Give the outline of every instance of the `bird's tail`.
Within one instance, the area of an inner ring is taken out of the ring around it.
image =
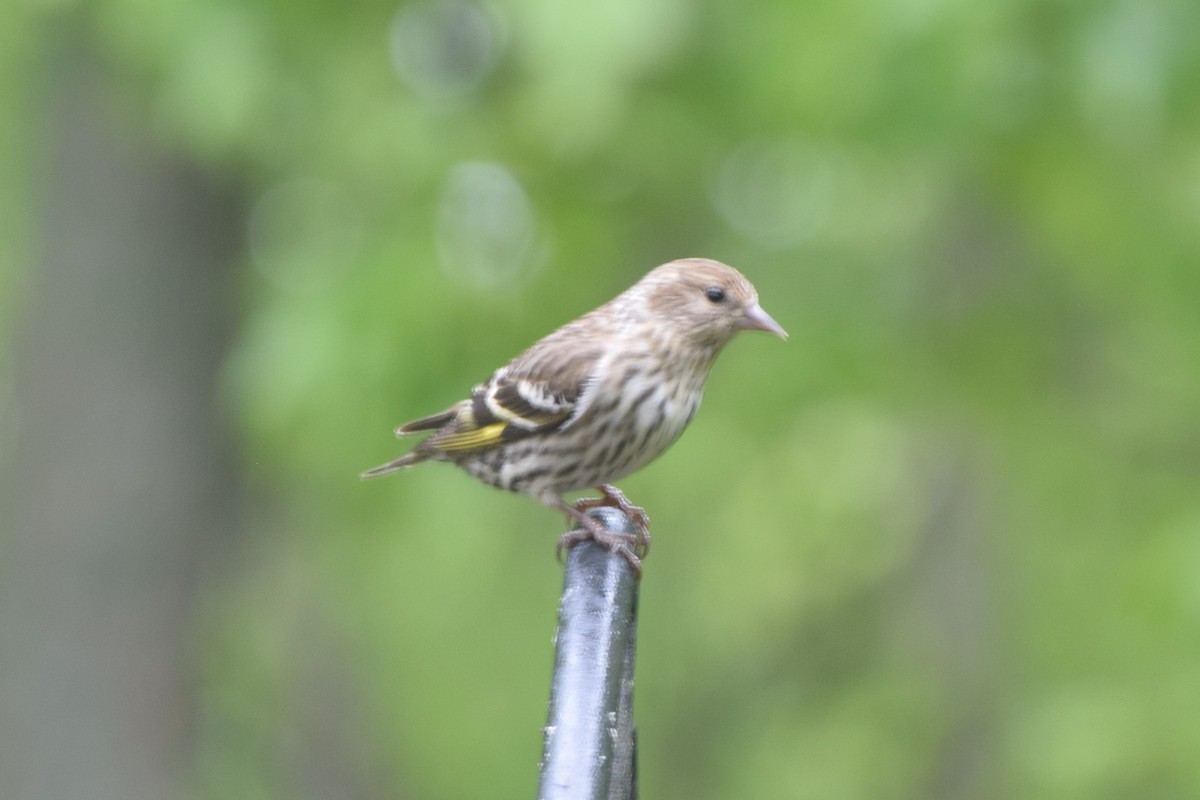
[[[362,472],[360,477],[365,479],[377,477],[407,468],[427,459],[429,454],[416,451],[412,451],[384,464]]]
[[[395,436],[402,437],[414,433],[429,430],[436,430],[451,422],[455,417],[459,409],[458,405],[437,414],[422,418],[402,425],[395,429]]]
[[[430,458],[435,452],[421,444],[415,449],[391,461],[361,473],[361,478],[372,478],[407,468]],[[439,429],[454,420],[460,406],[457,405],[442,412],[407,423],[395,429],[396,436],[402,437],[413,433]]]

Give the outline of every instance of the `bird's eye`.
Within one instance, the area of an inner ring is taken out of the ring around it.
[[[722,303],[726,297],[725,291],[719,287],[711,287],[705,290],[705,294],[708,300],[716,304]]]

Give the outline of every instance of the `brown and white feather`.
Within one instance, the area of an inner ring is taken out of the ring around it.
[[[430,430],[436,431],[406,455],[364,474],[377,475],[427,460],[449,461],[491,486],[535,497],[548,505],[560,507],[563,494],[613,482],[648,464],[677,440],[697,412],[714,358],[739,329],[756,328],[783,335],[783,330],[760,309],[754,287],[733,268],[707,259],[685,259],[660,266],[618,297],[547,335],[474,388],[471,397],[440,413],[400,426],[398,434]]]

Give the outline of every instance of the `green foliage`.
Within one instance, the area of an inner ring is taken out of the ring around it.
[[[225,398],[239,418],[248,475],[263,497],[241,572],[212,593],[197,641],[201,705],[197,797],[312,797],[292,730],[330,723],[346,770],[383,795],[434,798],[532,796],[536,775],[559,576],[551,551],[561,520],[528,501],[495,493],[439,465],[363,485],[356,473],[401,451],[388,432],[397,423],[444,407],[537,337],[624,288],[652,266],[680,255],[711,255],[743,269],[792,340],[744,336],[721,357],[696,424],[670,454],[622,487],[652,515],[655,540],[643,583],[638,695],[643,796],[669,798],[1179,798],[1200,796],[1200,642],[1200,457],[1197,450],[1200,334],[1200,5],[1184,1],[1034,4],[836,2],[377,3],[100,0],[77,8],[116,67],[126,113],[193,158],[236,176],[249,196],[243,330],[227,369]]]

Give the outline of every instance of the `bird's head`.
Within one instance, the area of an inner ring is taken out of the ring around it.
[[[688,258],[670,262],[656,268],[646,275],[639,284],[645,290],[647,309],[652,318],[694,342],[719,349],[740,330],[763,330],[786,340],[788,334],[760,307],[755,287],[735,269],[719,262],[700,258]]]

